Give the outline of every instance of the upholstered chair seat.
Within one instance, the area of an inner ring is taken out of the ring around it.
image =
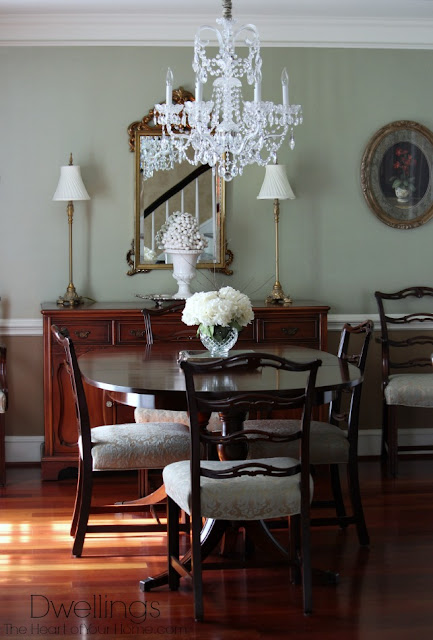
[[[0,413],[5,413],[6,411],[6,395],[1,389],[0,391]]]
[[[230,480],[200,477],[201,516],[222,520],[253,520],[282,517],[290,513],[299,513],[301,500],[299,488],[300,472],[292,476],[277,477],[260,475],[256,476],[240,476]],[[167,495],[173,500],[187,513],[191,515],[191,489],[190,464],[187,460],[167,465],[162,473]],[[255,462],[262,464],[270,464],[278,468],[287,468],[299,465],[299,460],[285,457],[277,457],[271,459],[249,460],[252,470]],[[221,471],[227,469],[233,470],[241,465],[245,465],[245,460],[237,461],[206,461],[201,463],[202,468]],[[313,482],[310,476],[310,499],[313,494]]]
[[[164,423],[150,423],[140,424],[135,423],[115,425],[106,425],[93,428],[91,432],[92,442],[92,456],[93,470],[103,471],[114,470],[135,470],[144,468],[153,469],[161,469],[167,464],[180,460],[188,460],[190,453],[189,429],[183,424],[170,422]]]
[[[421,407],[428,408],[433,407],[433,373],[407,373],[405,374],[393,374],[389,376],[387,384],[384,389],[385,400],[387,405],[399,405],[413,407]]]
[[[137,423],[160,422],[174,422],[183,424],[189,427],[190,423],[187,411],[180,411],[160,409],[136,408],[134,412],[134,418]],[[210,417],[207,429],[211,431],[216,431],[221,430],[221,424],[218,413],[213,412]]]
[[[349,457],[349,443],[346,430],[332,424],[312,420],[310,428],[310,463],[314,465],[321,464],[347,464]],[[271,457],[284,455],[296,458],[298,454],[299,445],[295,442],[278,443],[259,441],[252,441],[249,445],[248,458]],[[258,421],[252,420],[245,423],[245,429],[257,429],[281,435],[287,435],[299,431],[299,420],[264,420]]]

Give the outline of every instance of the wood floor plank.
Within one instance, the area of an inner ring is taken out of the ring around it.
[[[111,640],[129,638],[216,640],[274,640],[278,638],[338,640],[430,640],[433,634],[433,461],[425,460],[402,460],[398,479],[384,478],[378,461],[362,462],[360,466],[363,500],[371,541],[371,549],[360,549],[353,526],[344,532],[331,528],[314,528],[312,534],[312,557],[314,567],[338,570],[341,582],[335,586],[313,584],[314,614],[307,618],[302,613],[301,587],[289,585],[289,573],[285,566],[264,569],[211,571],[204,573],[205,623],[194,623],[191,585],[182,579],[179,592],[170,592],[165,588],[144,594],[139,589],[139,580],[165,569],[165,535],[88,535],[82,559],[71,557],[72,540],[69,533],[75,486],[72,480],[41,483],[39,469],[8,469],[8,484],[0,493],[0,637],[35,639],[60,638],[64,640],[88,637]],[[128,476],[120,481],[106,477],[96,480],[98,497],[104,501],[114,493],[114,499],[134,498],[136,479]],[[324,477],[315,479],[317,494],[324,490]]]

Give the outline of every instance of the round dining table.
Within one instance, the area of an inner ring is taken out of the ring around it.
[[[141,347],[109,348],[89,351],[79,357],[79,366],[84,380],[90,385],[107,391],[113,400],[136,407],[186,409],[186,392],[184,375],[179,365],[179,359],[189,357],[202,359],[206,354],[205,350],[197,351],[191,350],[191,343],[161,342]],[[247,351],[266,352],[299,362],[307,362],[317,359],[321,360],[316,381],[314,403],[319,406],[330,402],[337,391],[354,387],[362,382],[362,374],[358,368],[330,353],[304,347],[279,344],[266,345],[266,349],[257,349],[258,345],[243,343],[241,349],[231,351],[230,355]],[[217,376],[200,376],[196,378],[196,390],[214,395],[225,395],[229,389],[231,395],[252,389],[262,392],[280,390],[291,390],[295,395],[305,389],[306,373],[293,373],[276,370],[256,371]],[[228,530],[230,523],[208,519],[205,523],[201,535],[202,557],[207,557],[221,541]],[[253,543],[274,553],[273,544],[269,545],[269,530],[264,522],[247,522],[248,534]],[[140,581],[140,589],[145,592],[168,583],[168,572],[164,571],[160,574]],[[330,571],[322,572],[327,582],[335,583],[338,576]],[[182,561],[187,572],[191,566],[191,557],[188,551]],[[288,557],[279,544],[276,553]]]
[[[110,348],[91,350],[79,357],[79,366],[84,379],[90,385],[107,391],[116,401],[136,407],[186,409],[186,395],[184,375],[179,365],[179,357],[194,357],[201,358],[207,352],[191,350],[191,343],[171,342],[162,342],[140,347]],[[257,349],[258,345],[246,343],[240,349],[231,351],[230,355],[247,351],[266,352],[299,362],[307,362],[319,358],[322,362],[316,380],[315,404],[319,405],[329,403],[337,391],[343,388],[348,389],[362,383],[362,375],[358,368],[330,353],[304,347],[285,345],[266,345],[266,349]],[[255,372],[232,374],[217,381],[214,377],[202,376],[197,380],[196,390],[214,394],[223,394],[229,390],[234,394],[253,389],[262,392],[289,389],[296,393],[304,390],[307,374],[277,371]]]

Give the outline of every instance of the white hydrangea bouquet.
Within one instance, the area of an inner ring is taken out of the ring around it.
[[[176,211],[168,217],[166,221],[155,235],[155,241],[158,247],[168,253],[172,250],[202,251],[207,247],[208,242],[200,232],[196,218],[189,213]]]
[[[201,292],[196,293],[186,300],[185,306],[182,315],[182,321],[189,326],[198,325],[197,333],[205,346],[213,356],[226,356],[230,348],[235,344],[240,330],[252,322],[254,315],[251,303],[248,297],[232,287],[226,286],[217,291]]]

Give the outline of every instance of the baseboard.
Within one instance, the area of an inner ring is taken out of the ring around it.
[[[422,446],[431,444],[433,450],[433,428],[426,427],[424,428],[399,428],[399,445],[410,446]],[[377,429],[359,429],[358,452],[360,457],[365,456],[379,456],[381,448],[381,428]],[[419,453],[425,454],[425,451],[420,451]],[[416,454],[416,450],[410,453]]]
[[[41,462],[42,450],[44,443],[44,436],[6,436],[5,441],[6,462],[8,463]]]

